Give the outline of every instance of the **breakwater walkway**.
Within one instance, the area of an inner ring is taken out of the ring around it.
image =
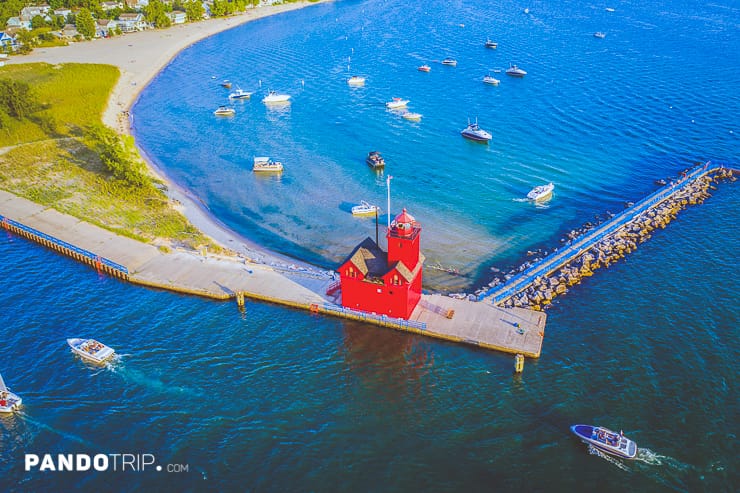
[[[546,321],[545,313],[526,308],[500,308],[487,303],[456,299],[440,295],[424,295],[409,320],[400,319],[350,310],[340,306],[333,273],[299,265],[258,263],[244,257],[206,254],[181,249],[165,252],[155,246],[124,237],[81,220],[0,190],[0,229],[36,242],[121,280],[145,286],[222,300],[247,298],[279,304],[322,314],[354,320],[450,341],[532,357],[540,357]]]
[[[658,227],[664,227],[670,220],[675,218],[679,210],[689,204],[699,203],[709,196],[708,189],[713,179],[733,179],[738,170],[722,167],[711,167],[709,162],[683,174],[680,178],[669,183],[592,230],[536,262],[501,285],[494,286],[478,295],[478,301],[489,301],[496,305],[524,307],[532,307],[538,310],[543,306],[549,304],[556,295],[565,293],[568,286],[578,283],[581,277],[588,276],[599,266],[607,266],[636,248],[637,244],[649,238],[649,232]],[[574,266],[574,262],[582,256],[580,264]]]

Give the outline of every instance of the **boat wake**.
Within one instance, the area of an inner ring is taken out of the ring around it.
[[[639,448],[635,460],[647,464],[655,466],[667,466],[679,470],[685,470],[690,468],[690,466],[668,456],[661,455],[646,448]]]
[[[515,202],[529,202],[530,200],[526,198],[513,198],[515,199],[511,199]]]
[[[597,448],[589,444],[588,447],[589,452],[591,455],[595,455],[607,461],[621,469],[625,471],[631,472],[631,469],[622,461],[617,458],[602,452]]]
[[[187,392],[187,389],[181,386],[171,386],[159,379],[150,377],[138,370],[129,369],[119,361],[117,362],[111,362],[106,365],[107,369],[119,375],[127,382],[142,386],[160,392],[174,394],[179,394]]]

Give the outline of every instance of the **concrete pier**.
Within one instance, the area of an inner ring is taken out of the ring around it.
[[[120,266],[125,275],[115,275],[122,280],[149,287],[225,300],[241,296],[306,310],[311,312],[352,319],[445,340],[534,357],[540,357],[546,318],[543,313],[527,309],[504,309],[487,304],[455,299],[440,295],[424,295],[408,321],[345,309],[338,304],[339,293],[334,288],[335,279],[328,272],[317,269],[305,269],[299,266],[272,265],[249,262],[244,258],[229,256],[205,255],[192,251],[178,250],[166,253],[154,246],[121,236],[57,211],[0,190],[0,228],[17,234],[17,227],[8,227],[12,222],[24,227],[24,238],[48,246],[43,237],[51,237],[58,243],[72,244],[94,258],[106,259]],[[70,249],[54,249],[79,261],[89,257],[75,257]],[[94,266],[95,260],[87,264]]]

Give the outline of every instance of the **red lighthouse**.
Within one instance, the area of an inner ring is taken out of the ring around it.
[[[388,253],[384,252],[375,241],[368,237],[359,244],[341,265],[338,270],[341,280],[342,304],[346,308],[386,315],[393,317],[409,319],[421,296],[423,254],[420,251],[420,241],[421,225],[404,209],[393,221],[386,235],[388,243]]]

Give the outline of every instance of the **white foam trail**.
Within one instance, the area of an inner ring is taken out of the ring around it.
[[[595,447],[589,444],[588,447],[590,454],[595,455],[611,463],[621,469],[630,472],[631,470],[628,466],[618,459],[602,452]]]
[[[635,460],[651,465],[660,466],[665,466],[680,470],[684,470],[691,469],[689,465],[681,462],[671,457],[667,456],[661,455],[647,448],[639,448]]]

